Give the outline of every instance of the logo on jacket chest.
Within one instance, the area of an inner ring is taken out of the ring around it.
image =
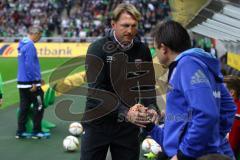
[[[191,83],[192,85],[197,84],[204,83],[209,84],[209,81],[207,77],[201,70],[197,70],[191,78]]]
[[[141,68],[142,59],[135,59],[134,62],[137,69],[140,70]]]
[[[216,98],[221,98],[221,92],[216,90],[214,91],[213,92],[213,96]]]
[[[114,61],[114,57],[112,56],[106,56],[106,62],[108,63],[112,63]]]

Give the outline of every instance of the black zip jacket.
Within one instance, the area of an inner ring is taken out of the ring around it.
[[[87,52],[86,63],[86,71],[88,87],[88,92],[87,96],[86,109],[87,111],[94,108],[99,107],[95,116],[104,115],[109,113],[113,111],[118,111],[118,113],[126,114],[130,107],[137,103],[141,103],[146,107],[150,107],[158,111],[158,108],[156,103],[155,80],[154,67],[153,69],[152,59],[149,48],[144,44],[137,38],[134,39],[132,46],[127,49],[123,49],[116,41],[113,35],[113,32],[111,32],[104,37],[97,40],[90,45]]]

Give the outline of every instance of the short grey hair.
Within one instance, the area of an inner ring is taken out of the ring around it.
[[[42,33],[42,27],[40,26],[31,26],[30,28],[29,26],[28,33],[31,34],[37,34]]]

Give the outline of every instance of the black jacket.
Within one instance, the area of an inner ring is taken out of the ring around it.
[[[89,87],[88,92],[86,106],[86,110],[92,109],[96,107],[103,107],[100,112],[105,113],[109,113],[113,111],[117,111],[121,113],[126,113],[130,107],[139,102],[145,106],[154,108],[157,110],[156,100],[155,83],[155,78],[153,66],[152,59],[149,48],[138,39],[140,38],[135,38],[133,41],[133,45],[128,49],[123,49],[116,41],[114,37],[112,32],[102,38],[97,40],[90,45],[87,52],[86,63],[86,70],[88,86]]]

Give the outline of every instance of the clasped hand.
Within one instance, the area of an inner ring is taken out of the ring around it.
[[[141,104],[136,104],[132,107],[131,107],[127,114],[127,119],[132,123],[140,127],[146,127],[147,124],[152,123],[157,123],[158,119],[158,115],[156,111],[153,109],[149,109],[144,106]]]

